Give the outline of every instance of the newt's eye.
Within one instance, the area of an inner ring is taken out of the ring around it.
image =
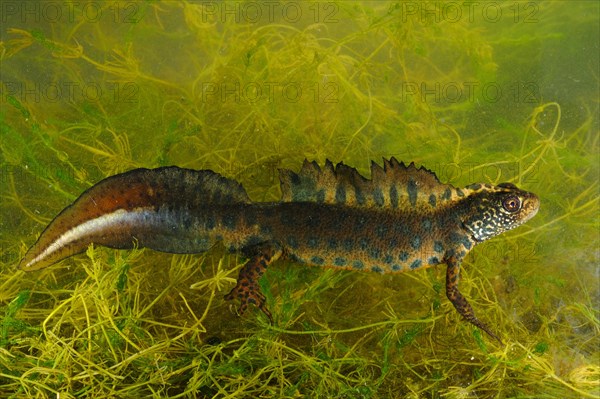
[[[513,213],[519,210],[521,206],[521,202],[519,198],[515,196],[510,196],[503,201],[503,206],[505,210],[511,213]]]

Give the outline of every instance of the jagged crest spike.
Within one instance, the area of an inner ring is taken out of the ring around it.
[[[418,206],[425,206],[434,207],[449,199],[448,190],[455,190],[451,185],[441,183],[433,172],[423,167],[417,168],[413,161],[407,166],[393,157],[389,159],[383,159],[383,166],[372,161],[371,166],[371,179],[364,178],[356,169],[341,163],[335,165],[327,159],[322,169],[315,161],[310,162],[305,160],[299,173],[286,169],[280,169],[280,178],[283,202],[312,202],[334,204],[342,204],[346,206],[367,207],[387,207],[403,209]]]

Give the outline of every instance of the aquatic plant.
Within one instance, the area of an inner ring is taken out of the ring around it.
[[[7,14],[0,45],[3,75],[0,114],[1,215],[0,334],[0,397],[79,397],[337,397],[341,398],[504,397],[600,397],[598,286],[598,146],[597,58],[579,55],[565,32],[573,27],[562,16],[576,17],[583,41],[597,25],[597,5],[561,2],[533,3],[543,14],[520,3],[500,5],[508,19],[495,24],[480,17],[451,19],[452,2],[306,2],[298,20],[278,9],[270,19],[251,20],[252,2],[225,2],[233,14],[222,16],[216,2],[95,2],[102,17],[93,20],[89,3],[73,3],[74,19],[55,23],[43,18],[35,24],[23,24],[20,15]],[[217,247],[200,256],[161,254],[146,250],[120,251],[97,247],[43,271],[25,274],[13,267],[51,218],[93,183],[106,176],[133,168],[175,164],[185,167],[208,168],[243,182],[253,200],[278,200],[277,167],[298,169],[303,159],[343,161],[367,174],[369,162],[383,156],[412,161],[436,171],[441,180],[459,186],[475,182],[513,182],[540,195],[543,205],[535,221],[475,249],[463,266],[461,290],[507,342],[503,347],[458,318],[444,295],[444,268],[393,276],[340,272],[282,262],[271,267],[261,282],[275,320],[273,326],[257,311],[240,319],[222,297],[231,287],[244,260]],[[493,103],[481,87],[503,86],[511,95]],[[573,76],[568,96],[551,89],[564,80],[555,76]],[[563,51],[590,64],[559,63],[555,57]],[[454,99],[452,89],[464,94],[469,86],[473,96]],[[523,24],[524,18],[537,18],[537,23]],[[538,69],[551,64],[557,71]]]

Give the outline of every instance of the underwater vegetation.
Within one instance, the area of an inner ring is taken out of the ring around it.
[[[459,6],[457,2],[217,2],[30,2],[26,11],[19,2],[2,2],[0,137],[0,398],[148,397],[199,398],[600,398],[600,298],[598,62],[598,5],[594,2],[492,2]],[[474,183],[511,182],[541,197],[541,211],[528,224],[476,247],[463,263],[460,288],[476,310],[504,338],[502,346],[459,318],[444,294],[444,267],[394,276],[306,267],[284,261],[271,266],[260,282],[275,323],[253,309],[241,319],[224,299],[245,260],[217,246],[204,255],[169,255],[146,250],[121,251],[91,246],[87,252],[33,274],[16,270],[17,263],[51,219],[84,190],[104,177],[135,168],[169,165],[212,170],[242,182],[254,202],[279,199],[277,168],[299,169],[305,157],[323,164],[326,158],[355,166],[366,176],[371,161],[385,156],[422,165],[436,172],[441,181],[459,187]]]

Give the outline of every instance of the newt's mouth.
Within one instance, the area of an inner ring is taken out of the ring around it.
[[[528,193],[524,200],[522,213],[523,217],[521,223],[525,223],[536,215],[539,209],[540,205],[540,199],[536,194],[532,193]]]

